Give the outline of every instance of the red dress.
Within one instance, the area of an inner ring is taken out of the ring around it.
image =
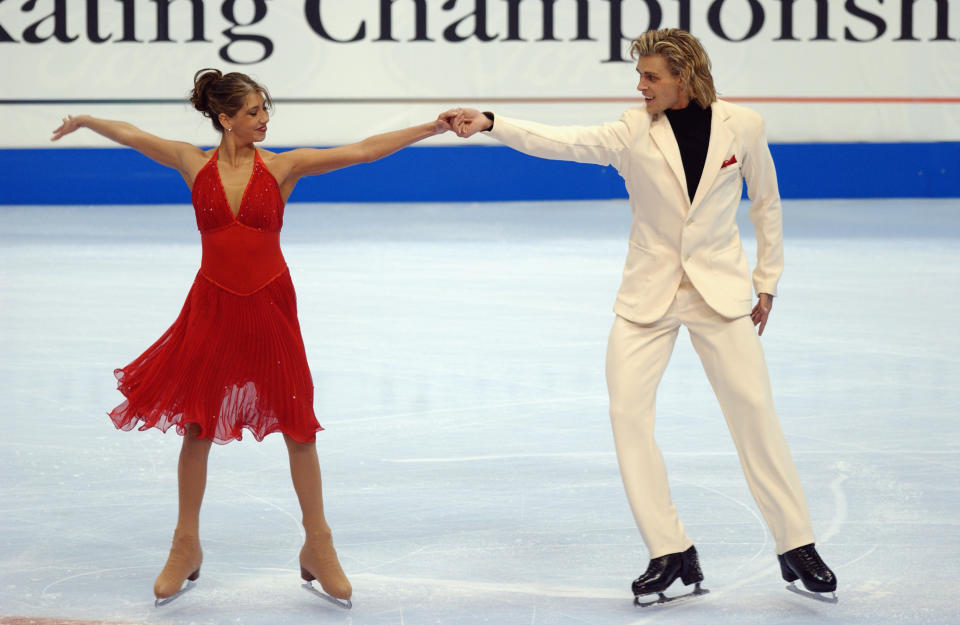
[[[284,432],[299,442],[312,442],[320,428],[313,410],[313,387],[296,312],[296,298],[279,243],[284,206],[277,182],[256,153],[253,168],[236,217],[232,213],[217,169],[217,150],[193,181],[192,198],[202,242],[202,263],[181,312],[171,327],[145,352],[126,367],[115,370],[119,389],[127,399],[109,414],[117,428],[125,430],[155,427],[165,431],[174,424],[181,435],[189,423],[200,425],[200,437],[222,443],[241,438],[244,427],[258,440],[275,431]]]

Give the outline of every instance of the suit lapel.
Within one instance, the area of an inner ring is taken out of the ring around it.
[[[650,130],[650,135],[653,141],[664,156],[682,188],[684,199],[689,197],[680,151],[674,133],[665,114],[661,113],[656,119],[651,121]]]
[[[722,104],[718,101],[712,105],[711,131],[705,163],[691,208],[695,207],[709,191],[720,170],[729,148],[735,138],[733,133],[727,126],[726,121],[729,117],[729,113],[725,110]]]

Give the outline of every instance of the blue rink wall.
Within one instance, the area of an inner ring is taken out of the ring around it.
[[[626,198],[624,183],[613,168],[532,158],[502,146],[460,146],[456,147],[411,147],[380,161],[301,180],[290,199],[303,202],[421,202],[567,200]],[[932,143],[779,144],[771,146],[778,172],[781,195],[785,198],[933,198],[960,197],[960,142]],[[0,204],[160,204],[189,202],[189,194],[178,172],[157,165],[129,148],[47,148],[43,149],[0,149]]]

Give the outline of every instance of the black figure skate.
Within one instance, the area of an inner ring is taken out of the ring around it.
[[[835,593],[837,585],[836,577],[830,568],[826,565],[817,552],[813,543],[787,551],[778,557],[783,579],[790,583],[786,588],[792,592],[814,599],[829,603],[837,603],[838,599]],[[799,589],[794,582],[799,579],[807,591]]]
[[[660,605],[708,593],[709,589],[701,588],[700,584],[703,580],[703,576],[695,547],[692,546],[684,552],[670,554],[651,559],[647,569],[642,575],[633,582],[632,589],[635,596],[634,605],[641,607],[647,607],[655,605]],[[686,585],[695,584],[694,589],[689,593],[668,597],[664,593],[678,577]],[[641,601],[640,596],[658,594],[657,598],[647,601]]]

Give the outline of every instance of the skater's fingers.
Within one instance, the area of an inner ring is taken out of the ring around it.
[[[763,332],[768,320],[769,316],[769,311],[762,311],[752,319],[755,326],[759,324],[758,335],[762,336]]]

